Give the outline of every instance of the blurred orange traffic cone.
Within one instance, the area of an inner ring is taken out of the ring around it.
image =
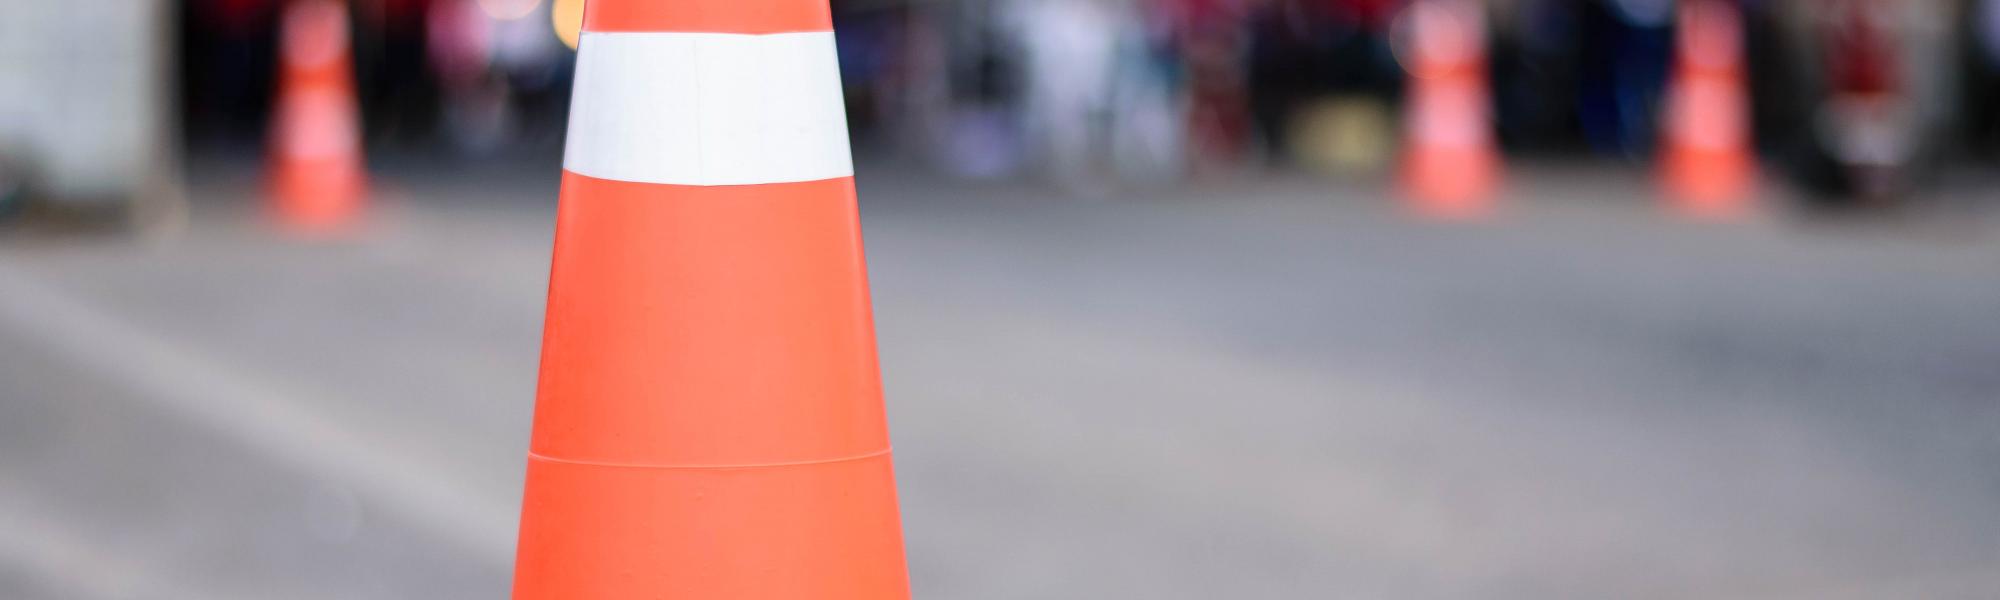
[[[1749,141],[1749,121],[1743,68],[1740,15],[1735,7],[1721,0],[1683,0],[1680,5],[1677,57],[1665,115],[1661,169],[1662,182],[1676,212],[1700,218],[1725,218],[1746,212],[1755,183],[1755,165]]]
[[[586,3],[577,63],[513,592],[516,600],[633,598],[874,600],[908,598],[908,588],[828,0],[592,0]]]
[[[1489,213],[1502,170],[1491,127],[1485,51],[1483,7],[1473,0],[1415,0],[1405,14],[1410,44],[1404,60],[1411,86],[1407,103],[1401,183],[1415,210],[1424,215],[1443,218],[1471,218]]]
[[[268,168],[272,215],[282,224],[296,230],[319,232],[337,229],[352,222],[364,207],[367,184],[359,135],[358,109],[351,72],[348,18],[345,5],[334,0],[302,0],[289,5],[282,16],[279,89],[274,112]]]

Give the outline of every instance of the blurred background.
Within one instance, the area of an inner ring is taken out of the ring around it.
[[[833,2],[915,591],[923,598],[1994,598],[2000,588],[2000,92],[2000,0],[837,0]],[[494,598],[507,593],[581,0],[72,0],[0,3],[0,590],[4,598]]]

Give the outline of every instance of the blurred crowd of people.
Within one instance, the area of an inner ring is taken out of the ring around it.
[[[1394,162],[1406,83],[1406,0],[833,0],[851,126],[860,152],[899,156],[960,176],[986,178],[1037,176],[1079,186],[1121,180],[1163,180],[1276,165],[1333,173],[1379,173]],[[2000,144],[2000,0],[1732,0],[1741,12],[1755,146],[1767,164],[1822,192],[1876,194],[1911,186],[1939,164],[1994,164]],[[511,148],[560,146],[575,29],[583,0],[354,0],[356,67],[370,146],[433,149],[476,155]],[[1592,156],[1639,162],[1653,156],[1674,57],[1676,0],[1493,0],[1483,1],[1494,132],[1509,156]],[[188,132],[198,146],[257,143],[270,97],[275,0],[188,0],[182,16],[183,94]]]

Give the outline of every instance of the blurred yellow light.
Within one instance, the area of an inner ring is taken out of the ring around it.
[[[555,33],[562,43],[572,49],[577,48],[583,16],[583,10],[584,0],[554,0],[550,13]]]
[[[532,13],[540,4],[542,0],[478,0],[478,5],[490,18],[503,21],[520,19]]]

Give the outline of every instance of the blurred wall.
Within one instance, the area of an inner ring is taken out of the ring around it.
[[[159,180],[171,159],[168,90],[168,3],[164,0],[85,0],[45,1],[11,0],[0,3],[0,160],[8,163],[11,172],[24,174],[35,191],[57,200],[101,201],[131,198]]]

